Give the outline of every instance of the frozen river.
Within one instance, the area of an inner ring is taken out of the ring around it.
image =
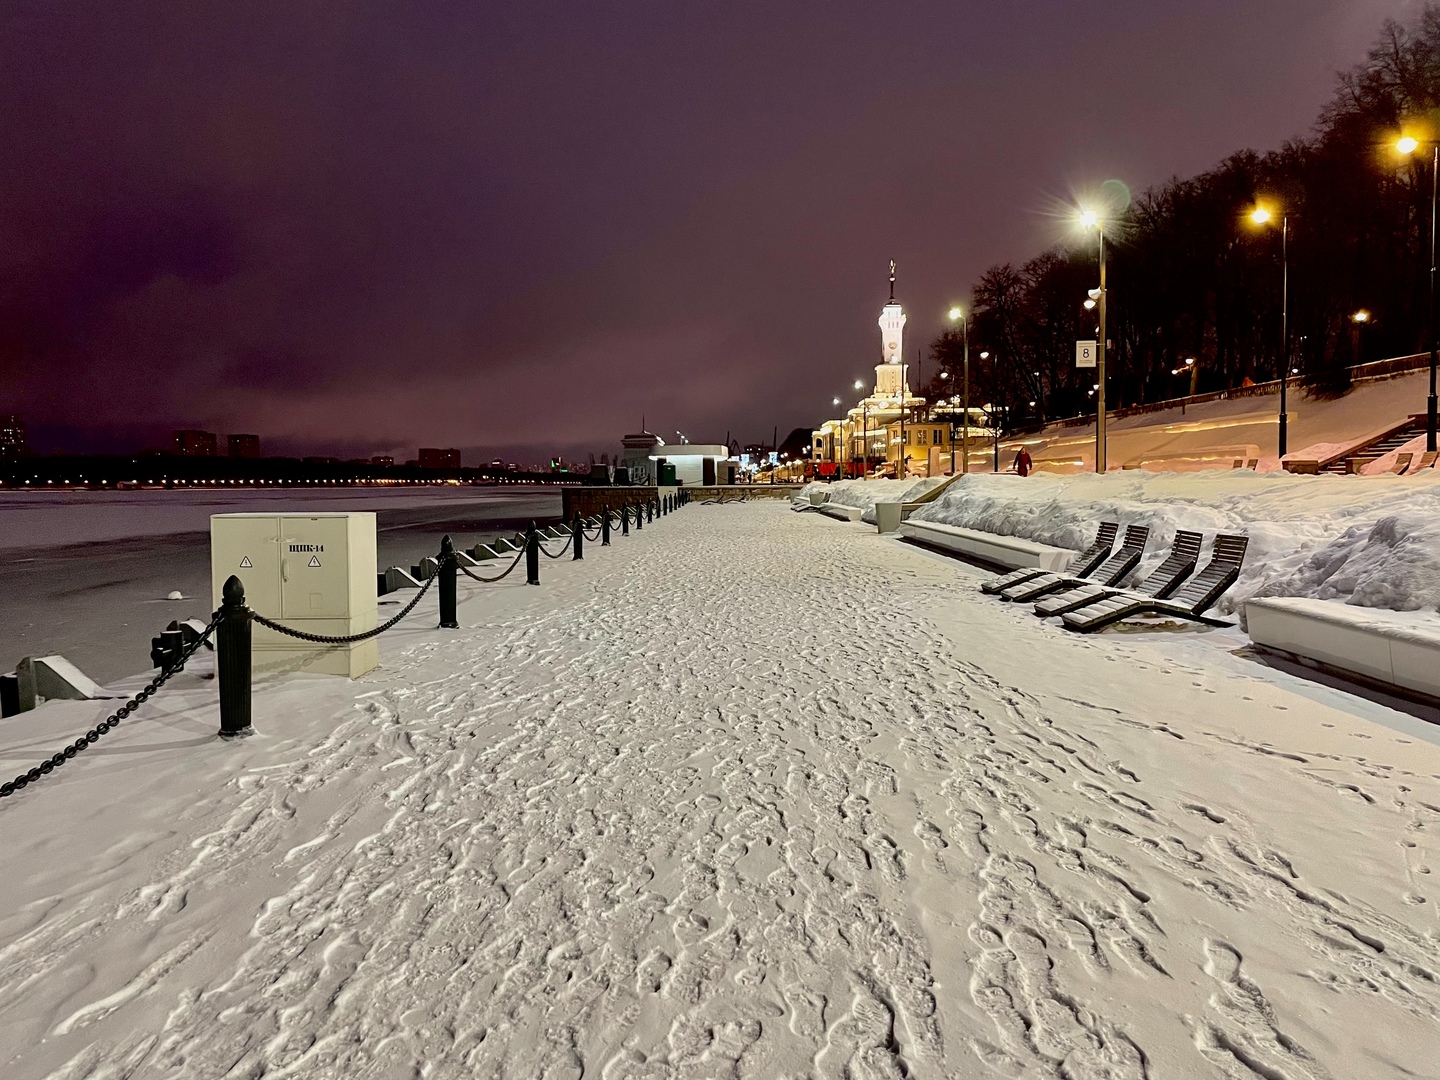
[[[432,597],[381,643],[382,667],[357,683],[315,676],[263,679],[255,689],[255,739],[221,745],[206,659],[100,744],[0,807],[0,1068],[7,1077],[607,1078],[946,1078],[1373,1080],[1434,1075],[1440,1036],[1440,749],[1382,707],[1232,656],[1238,632],[1072,635],[976,592],[981,572],[849,525],[767,504],[690,507],[577,562],[544,562],[542,587],[462,585],[461,630],[437,630]],[[94,704],[65,702],[7,721],[3,768],[18,772],[100,714]]]
[[[542,522],[560,518],[560,495],[554,488],[505,488],[501,489],[447,488],[357,494],[341,489],[304,490],[16,492],[0,495],[0,670],[10,670],[21,657],[60,653],[102,683],[149,668],[150,639],[173,619],[210,616],[209,516],[214,513],[366,510],[377,512],[378,564],[409,567],[438,550],[441,537],[448,532],[465,546],[516,530],[532,518]],[[183,593],[185,601],[165,600],[173,590]]]

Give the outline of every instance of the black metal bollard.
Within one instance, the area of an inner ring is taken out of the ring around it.
[[[645,507],[647,522],[653,522],[654,518],[654,500],[646,500]]]
[[[572,534],[573,552],[572,561],[579,561],[583,559],[583,546],[585,537],[584,530],[584,520],[577,514],[572,523]]]
[[[254,735],[251,719],[251,612],[245,602],[244,586],[239,578],[231,575],[222,588],[221,618],[216,630],[217,667],[221,726],[218,734],[224,739]]]
[[[629,532],[630,522],[629,509],[628,505],[623,505],[621,512],[622,536],[628,536]]]
[[[643,528],[644,518],[642,507],[637,503],[634,507],[634,519],[637,532]]]
[[[611,513],[607,503],[602,509],[601,522],[602,520],[601,539],[601,546],[610,546],[611,520]]]
[[[535,523],[532,520],[527,531],[525,543],[527,574],[527,584],[534,585],[540,585],[539,563],[540,555],[540,541]]]
[[[458,561],[451,538],[447,533],[442,540],[439,562],[439,600],[440,628],[458,628],[456,587],[457,585]]]

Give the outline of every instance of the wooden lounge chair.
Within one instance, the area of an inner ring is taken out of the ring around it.
[[[1248,543],[1248,536],[1221,534],[1216,537],[1210,562],[1167,600],[1124,592],[1114,594],[1062,615],[1062,624],[1066,629],[1081,632],[1093,632],[1119,621],[1143,614],[1162,614],[1218,626],[1231,626],[1228,621],[1208,617],[1203,613],[1213,606],[1238,577]]]
[[[1193,572],[1197,564],[1203,539],[1201,533],[1178,530],[1169,556],[1138,585],[1125,593],[1161,599],[1170,596]],[[1121,591],[1097,584],[1086,584],[1076,588],[1059,592],[1042,598],[1035,606],[1035,615],[1042,617],[1056,616],[1080,608]]]
[[[1434,467],[1437,459],[1437,452],[1431,451],[1427,451],[1422,454],[1419,464],[1410,469],[1409,471],[1412,475],[1422,469]]]
[[[1403,474],[1408,468],[1414,456],[1412,452],[1397,454],[1396,462],[1389,472],[1393,474]]]
[[[1101,522],[1095,542],[1087,549],[1078,555],[1072,568],[1077,576],[1084,576],[1091,573],[1110,556],[1118,529],[1118,522]],[[1029,580],[1046,572],[1037,567],[1025,567],[990,579],[980,585],[981,591],[988,594],[996,594],[1009,587]]]
[[[1046,573],[1005,589],[999,594],[1003,600],[1029,601],[1053,592],[1086,584],[1113,586],[1133,570],[1142,557],[1149,530],[1148,526],[1129,525],[1120,548],[1085,578],[1066,574]]]

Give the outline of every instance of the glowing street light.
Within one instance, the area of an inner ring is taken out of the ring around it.
[[[1372,314],[1366,309],[1359,309],[1351,315],[1352,322],[1359,324],[1369,323]]]
[[[1436,246],[1437,206],[1440,202],[1440,143],[1431,138],[1432,158],[1432,185],[1428,322],[1430,363],[1429,395],[1427,401],[1427,452],[1434,452],[1437,448],[1437,354],[1436,317]],[[1401,155],[1410,156],[1420,148],[1420,141],[1410,135],[1405,135],[1396,141],[1395,148]]]
[[[968,320],[959,306],[952,306],[948,312],[951,322],[959,321],[962,326],[963,342],[962,440],[961,453],[961,468],[963,473],[968,473],[968,435],[969,401],[968,342]],[[954,471],[953,420],[952,418],[951,433],[952,455],[952,476]]]
[[[1290,341],[1288,329],[1288,213],[1281,212],[1282,271],[1282,327],[1280,392],[1277,443],[1278,455],[1283,458],[1287,452],[1288,436],[1287,390],[1291,369]],[[1273,221],[1274,213],[1265,203],[1258,203],[1247,216],[1251,223],[1263,227]]]

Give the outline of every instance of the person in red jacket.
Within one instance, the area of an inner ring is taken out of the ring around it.
[[[1015,459],[1015,469],[1019,475],[1023,477],[1028,475],[1032,467],[1032,458],[1023,446],[1018,452]]]

